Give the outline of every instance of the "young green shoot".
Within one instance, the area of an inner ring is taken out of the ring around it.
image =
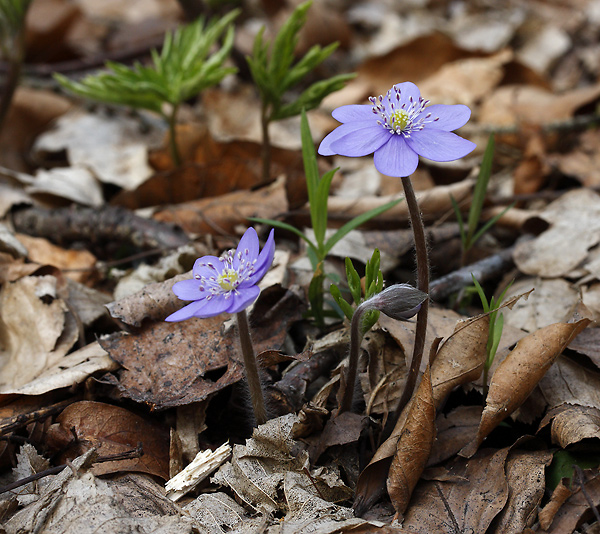
[[[478,229],[483,208],[491,175],[495,143],[493,135],[490,135],[484,154],[480,169],[473,193],[473,196],[466,224],[457,202],[452,196],[451,200],[459,226],[462,246],[462,254],[461,265],[465,265],[468,252],[482,235],[490,229],[514,204],[507,207],[500,213],[490,219]]]
[[[355,74],[343,74],[334,76],[328,79],[316,81],[300,92],[296,98],[290,97],[290,92],[295,89],[310,72],[332,54],[337,47],[337,42],[323,48],[318,45],[311,47],[305,55],[294,63],[295,57],[294,51],[298,42],[298,34],[306,22],[307,12],[313,2],[310,0],[299,5],[284,24],[271,42],[264,38],[264,26],[255,37],[252,56],[246,57],[251,74],[260,94],[261,103],[262,150],[263,178],[265,182],[269,180],[270,174],[271,151],[269,128],[271,122],[299,115],[301,111],[316,108],[327,95],[342,88],[347,80],[353,78]]]
[[[162,116],[169,128],[169,147],[173,163],[178,167],[182,162],[176,139],[176,117],[181,103],[197,95],[203,90],[218,83],[227,75],[237,71],[234,67],[223,66],[233,46],[234,34],[233,21],[240,11],[235,10],[222,17],[213,19],[207,23],[202,17],[193,23],[166,34],[161,51],[152,50],[152,63],[149,67],[137,62],[131,67],[115,62],[106,62],[107,72],[88,76],[77,82],[55,73],[55,79],[64,87],[77,95],[99,101],[152,111]],[[214,47],[221,40],[221,46],[215,52]]]
[[[266,224],[289,231],[305,241],[308,248],[307,253],[313,269],[313,276],[308,289],[308,298],[310,305],[310,313],[318,326],[323,327],[325,317],[323,284],[326,277],[324,266],[325,259],[333,247],[337,243],[350,232],[366,222],[398,204],[402,199],[395,200],[362,214],[347,222],[329,237],[326,236],[328,221],[328,201],[331,182],[337,169],[332,169],[320,177],[318,169],[316,153],[306,114],[302,110],[301,117],[301,130],[303,159],[307,186],[311,222],[314,234],[314,240],[295,227],[287,223],[269,219],[253,218],[249,220]]]
[[[483,380],[484,400],[487,396],[488,386],[488,374],[494,360],[499,345],[503,330],[503,315],[498,309],[512,284],[512,282],[504,289],[497,299],[493,296],[488,300],[482,287],[475,277],[472,275],[474,286],[480,298],[484,312],[489,314],[490,323],[489,324],[489,334],[486,349],[487,354],[483,372]]]

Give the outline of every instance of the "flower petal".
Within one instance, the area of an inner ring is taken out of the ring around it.
[[[207,255],[196,260],[193,267],[193,272],[194,276],[202,276],[208,278],[214,276],[218,276],[223,270],[224,264],[217,256]]]
[[[253,274],[248,278],[246,282],[241,284],[241,288],[247,286],[249,281],[253,285],[259,282],[270,268],[273,261],[275,249],[274,236],[274,229],[272,229],[264,246],[258,257],[257,263],[255,265]]]
[[[418,102],[421,95],[419,89],[414,83],[410,82],[403,82],[393,86],[400,91],[400,105],[405,103],[409,106],[412,96],[412,102]],[[392,97],[394,93],[392,90]]]
[[[232,264],[234,269],[237,270],[240,265],[240,261],[242,258],[247,262],[251,263],[258,257],[260,249],[258,235],[253,227],[249,227],[242,237],[237,247],[235,255]]]
[[[432,116],[427,120],[425,128],[448,131],[452,131],[464,126],[471,116],[471,111],[466,105],[449,105],[438,104],[429,106],[417,117],[417,121],[421,118],[425,118],[429,113]]]
[[[383,174],[394,177],[403,177],[411,175],[416,169],[418,165],[418,156],[407,144],[404,138],[398,135],[392,135],[389,141],[375,152],[374,157],[374,163],[377,170]]]
[[[198,300],[206,296],[206,292],[200,290],[201,285],[199,281],[195,279],[188,280],[184,280],[177,282],[173,285],[172,289],[175,294],[179,299],[187,301],[193,301]]]
[[[237,313],[248,307],[252,303],[256,300],[261,290],[256,286],[251,286],[251,287],[240,289],[237,295],[233,295],[228,300],[229,304],[226,311],[229,313]]]
[[[414,133],[406,141],[410,148],[420,155],[431,160],[440,162],[456,160],[463,157],[471,152],[476,147],[475,143],[464,139],[453,133],[440,130],[425,129]]]
[[[373,112],[373,107],[370,105],[345,105],[335,109],[332,113],[333,118],[342,123],[361,121],[367,121],[371,120],[376,116]]]
[[[376,123],[375,120],[342,124],[336,130],[342,130],[337,138],[330,143],[330,149],[336,154],[349,157],[361,157],[372,153],[379,148],[389,139],[392,134]]]
[[[206,307],[207,303],[206,299],[201,299],[203,300],[198,300],[187,305],[167,317],[164,321],[172,322],[176,322],[186,320],[196,316],[196,312],[197,313],[202,310]]]
[[[374,133],[377,129],[384,131],[376,122],[376,119],[372,119],[367,121],[358,121],[340,125],[326,136],[321,142],[317,152],[321,155],[328,156],[338,154],[338,153],[331,145],[348,135],[358,130],[372,129]]]

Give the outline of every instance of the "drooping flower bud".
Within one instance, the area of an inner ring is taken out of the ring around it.
[[[391,318],[399,320],[407,320],[417,314],[423,302],[428,298],[427,294],[415,288],[408,284],[395,284],[386,288],[382,291],[361,304],[359,308],[363,312],[372,309],[378,310]]]

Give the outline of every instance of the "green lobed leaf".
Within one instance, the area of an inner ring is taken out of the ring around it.
[[[330,286],[330,292],[335,301],[343,312],[347,319],[351,321],[354,313],[354,309],[343,297],[339,288],[335,283]]]
[[[345,257],[345,266],[348,286],[355,304],[359,305],[362,299],[362,290],[360,280],[360,278],[349,257]]]

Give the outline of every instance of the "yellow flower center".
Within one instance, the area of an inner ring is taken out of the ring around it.
[[[232,269],[225,269],[219,277],[218,275],[217,282],[224,291],[230,291],[236,289],[238,282],[239,277],[238,272]]]
[[[400,109],[393,112],[390,116],[391,125],[393,129],[399,132],[403,130],[407,125],[409,121],[409,115],[404,109]]]

